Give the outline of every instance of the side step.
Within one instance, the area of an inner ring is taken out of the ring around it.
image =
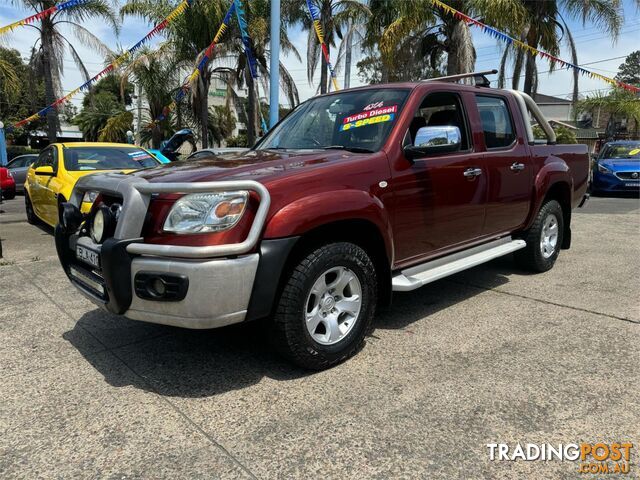
[[[437,280],[481,264],[526,247],[526,242],[520,239],[514,240],[510,237],[506,237],[456,253],[416,266],[403,270],[392,278],[392,291],[410,291]]]

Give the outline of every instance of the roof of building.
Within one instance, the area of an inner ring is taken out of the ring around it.
[[[571,100],[565,99],[560,98],[542,94],[537,93],[533,95],[534,101],[538,104],[558,104],[569,105],[572,103]]]

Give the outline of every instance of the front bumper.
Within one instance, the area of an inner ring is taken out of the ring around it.
[[[75,287],[95,304],[115,314],[126,316],[130,319],[194,329],[216,328],[246,320],[252,296],[259,297],[254,290],[260,255],[255,249],[270,203],[268,191],[261,185],[251,181],[183,184],[153,184],[126,176],[96,175],[83,178],[77,183],[70,202],[79,209],[84,192],[90,190],[104,191],[124,199],[114,237],[106,240],[100,245],[94,243],[88,236],[66,231],[60,224],[55,229],[56,248],[61,263],[68,277]],[[252,227],[245,241],[237,244],[199,247],[147,244],[139,237],[151,195],[159,191],[189,192],[194,191],[212,191],[245,187],[257,192],[261,200]],[[153,280],[160,278],[178,281],[179,295],[171,297],[153,295],[150,286]],[[86,255],[82,260],[76,257],[77,246],[98,256],[99,264],[94,267]]]
[[[220,327],[245,320],[259,260],[257,253],[237,257],[232,259],[226,258],[195,260],[134,256],[127,253],[126,246],[132,242],[107,241],[102,245],[96,245],[86,237],[79,237],[75,234],[67,235],[59,225],[55,233],[59,259],[69,279],[75,287],[94,303],[104,309],[131,319],[192,329],[204,329]],[[183,299],[177,301],[143,298],[136,290],[136,278],[150,274],[156,276],[167,274],[188,279],[188,287]],[[99,254],[102,266],[98,269],[75,258],[75,249],[78,244]]]
[[[625,192],[640,191],[640,181],[633,179],[623,179],[619,178],[614,174],[609,174],[597,172],[594,172],[592,190],[598,192]]]

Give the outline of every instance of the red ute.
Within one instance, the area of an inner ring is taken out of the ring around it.
[[[555,134],[531,98],[522,93],[454,83],[444,80],[369,86],[315,97],[300,105],[266,135],[251,151],[232,158],[208,157],[130,175],[89,176],[79,180],[70,203],[64,205],[63,223],[55,229],[59,258],[72,283],[99,306],[132,319],[192,328],[212,328],[249,320],[268,318],[273,344],[290,359],[307,368],[324,369],[349,357],[361,347],[377,307],[390,303],[392,291],[408,291],[513,251],[519,264],[535,272],[548,271],[571,242],[571,211],[586,198],[589,162],[585,145],[555,145]],[[85,192],[100,192],[100,198],[89,217],[82,216],[78,209]],[[529,115],[545,130],[546,140],[534,140]]]
[[[8,169],[4,167],[0,167],[0,188],[1,194],[3,199],[14,199],[16,192],[16,187],[15,182],[13,178]]]

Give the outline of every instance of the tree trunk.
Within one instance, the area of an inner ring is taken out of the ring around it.
[[[41,39],[43,59],[44,78],[45,88],[45,100],[47,105],[51,105],[56,100],[53,77],[53,23],[48,17],[42,20],[42,28]],[[46,117],[47,123],[47,131],[49,142],[53,144],[57,140],[58,122],[57,111],[54,107],[47,111]]]
[[[201,148],[204,149],[208,148],[209,144],[208,131],[208,100],[209,80],[201,76],[200,79],[200,85],[202,89],[200,97],[200,117],[199,121],[201,129]]]
[[[156,149],[160,149],[160,148],[162,141],[162,132],[160,127],[157,123],[153,126],[151,134],[152,136],[151,140],[153,148]]]
[[[247,139],[249,147],[252,147],[255,143],[257,139],[257,122],[259,105],[257,106],[254,81],[249,71],[246,70],[245,74],[248,91]]]
[[[346,40],[347,40],[345,55],[345,69],[344,88],[346,89],[350,88],[351,65],[352,59],[352,47],[353,41],[352,43],[353,38],[352,31],[348,31]],[[352,24],[351,28],[354,28]]]
[[[327,93],[328,67],[324,55],[322,55],[321,62],[321,67],[320,89],[320,93],[323,94]]]
[[[523,91],[529,95],[534,94],[534,87],[536,71],[535,66],[535,58],[528,50],[526,53],[525,74],[525,78]],[[538,46],[538,36],[535,28],[531,27],[527,35],[527,44],[535,48]]]
[[[455,20],[449,31],[447,63],[447,75],[453,75],[472,72],[475,66],[476,54],[473,46],[472,37],[468,27],[463,21]]]

